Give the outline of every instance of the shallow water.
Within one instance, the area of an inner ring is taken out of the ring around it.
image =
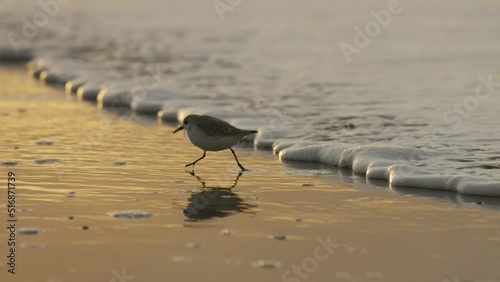
[[[134,87],[172,92],[138,97],[131,102],[133,110],[154,115],[161,108],[169,119],[180,119],[190,112],[203,112],[227,118],[240,126],[262,128],[255,145],[269,148],[285,140],[347,143],[354,146],[383,145],[390,155],[394,146],[425,149],[425,153],[418,152],[416,157],[387,160],[379,156],[370,156],[362,160],[367,164],[383,162],[386,175],[390,170],[389,165],[408,164],[426,171],[415,170],[408,176],[393,170],[401,185],[449,190],[443,183],[458,175],[487,177],[480,182],[473,178],[459,182],[450,189],[461,192],[460,185],[469,187],[467,194],[497,195],[500,150],[497,145],[500,138],[498,124],[500,99],[498,63],[500,40],[498,36],[500,6],[497,2],[443,1],[401,1],[396,14],[392,14],[390,22],[348,61],[339,47],[342,42],[354,45],[356,33],[354,27],[364,28],[375,17],[370,13],[386,10],[390,1],[373,1],[366,3],[347,1],[316,1],[312,4],[301,1],[243,1],[220,18],[211,2],[193,4],[180,1],[111,1],[105,2],[75,0],[62,5],[43,27],[36,29],[28,43],[56,76],[71,74],[89,81],[107,83],[109,89],[126,89],[140,96],[143,91]],[[42,8],[28,1],[3,1],[1,34],[12,32],[23,37],[23,15],[30,19]],[[288,152],[282,158],[306,160],[302,155]],[[426,170],[445,177],[438,181],[428,178]],[[315,160],[332,164],[339,155]],[[7,37],[1,36],[4,45],[8,45]],[[494,183],[493,187],[477,183]]]

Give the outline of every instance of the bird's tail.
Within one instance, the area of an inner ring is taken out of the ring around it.
[[[258,133],[258,131],[254,130],[246,130],[245,135],[246,136],[251,134]]]

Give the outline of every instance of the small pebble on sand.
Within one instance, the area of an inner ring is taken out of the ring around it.
[[[19,162],[15,161],[3,161],[5,162],[0,162],[0,165],[9,166],[14,166],[19,164]]]
[[[312,183],[302,183],[302,187],[311,187],[315,185]]]
[[[41,243],[34,242],[30,242],[28,243],[24,243],[21,245],[23,248],[32,249],[41,249],[45,247],[45,244]]]
[[[124,210],[122,211],[117,211],[110,213],[111,216],[115,218],[138,219],[139,218],[148,218],[153,216],[153,214],[148,212],[137,210]]]
[[[24,235],[35,235],[39,234],[42,230],[40,228],[36,228],[31,227],[27,228],[22,228],[18,229],[17,233]]]
[[[277,233],[275,234],[273,234],[272,237],[273,239],[278,240],[285,240],[287,236],[285,235],[287,234]]]
[[[228,236],[232,234],[232,233],[231,231],[227,229],[224,229],[219,232],[220,234],[221,235]]]
[[[192,249],[196,249],[201,248],[201,244],[197,242],[190,242],[186,244],[187,247]]]
[[[36,145],[47,146],[52,145],[55,143],[52,141],[42,140],[43,141],[38,141],[37,140]]]
[[[44,158],[40,159],[35,159],[34,162],[36,164],[47,164],[59,162],[59,159],[51,158]]]
[[[262,259],[252,262],[252,267],[256,268],[269,269],[277,269],[281,267],[281,262],[277,260],[269,260]]]

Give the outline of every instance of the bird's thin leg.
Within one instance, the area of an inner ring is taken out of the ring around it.
[[[246,171],[248,170],[244,168],[240,163],[241,162],[239,162],[234,150],[231,148],[229,148],[231,151],[238,165],[241,169],[242,171]]]
[[[192,166],[196,165],[195,164],[206,156],[206,151],[204,151],[203,155],[201,156],[203,157],[201,157],[195,161],[191,163],[185,165],[185,167]]]

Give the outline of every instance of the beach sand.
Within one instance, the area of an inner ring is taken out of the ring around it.
[[[236,151],[241,163],[251,170],[237,177],[239,171],[230,152],[210,153],[194,167],[194,176],[183,166],[201,156],[202,152],[190,144],[184,134],[172,134],[174,127],[143,117],[117,115],[39,84],[27,76],[23,68],[3,67],[0,71],[0,110],[3,132],[0,136],[0,202],[5,208],[7,191],[7,172],[16,173],[16,241],[16,274],[7,273],[7,208],[1,210],[0,255],[0,281],[48,281],[52,282],[83,281],[417,281],[500,281],[500,213],[496,205],[464,204],[457,195],[442,193],[437,198],[416,196],[409,192],[395,193],[386,188],[388,184],[366,183],[364,177],[331,167],[309,164],[282,164],[272,153],[238,147]],[[144,218],[117,218],[111,213],[131,210],[146,212]]]

